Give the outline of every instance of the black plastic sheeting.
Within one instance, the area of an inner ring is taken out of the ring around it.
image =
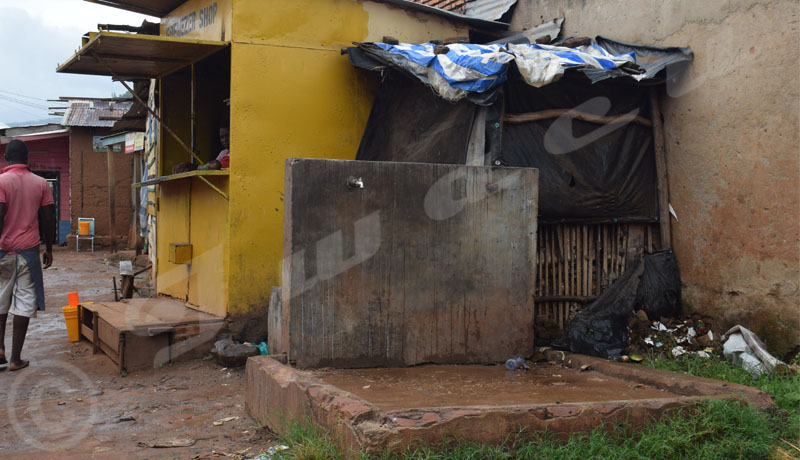
[[[561,108],[575,108],[598,115],[649,114],[647,88],[608,82],[591,85],[580,75],[540,88],[533,88],[517,78],[506,84],[503,100],[488,108],[486,131],[487,164],[538,168],[540,173],[539,217],[541,222],[657,222],[657,192],[651,128],[638,124],[602,125],[566,118],[516,124],[505,123],[499,131],[500,120],[491,114],[504,103],[506,115]],[[356,160],[464,164],[472,126],[477,107],[464,99],[454,104],[440,98],[413,78],[398,71],[386,69],[356,156]]]
[[[465,164],[467,146],[476,109],[475,105],[463,100],[454,104],[440,98],[419,82],[397,71],[387,71],[379,88],[355,160],[434,163],[449,164]]]
[[[680,279],[676,261],[672,250],[665,250],[655,253],[646,255],[632,264],[620,278],[585,310],[576,314],[566,326],[561,340],[553,345],[568,349],[572,352],[606,358],[617,358],[622,355],[627,345],[627,335],[628,320],[635,310],[643,309],[649,318],[674,317],[680,313]]]
[[[540,174],[539,216],[542,222],[608,221],[613,222],[656,222],[658,217],[655,164],[651,128],[637,123],[597,124],[562,116],[558,118],[516,124],[504,123],[500,157],[492,160],[504,165],[539,168]],[[555,109],[571,109],[602,116],[633,114],[649,118],[648,88],[607,82],[590,85],[581,77],[566,78],[541,88],[534,88],[517,79],[512,79],[506,86],[506,114],[520,114]]]

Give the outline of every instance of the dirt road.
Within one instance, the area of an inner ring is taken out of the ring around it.
[[[4,460],[17,459],[209,459],[251,457],[274,443],[269,434],[255,426],[244,410],[244,390],[243,369],[230,370],[222,368],[211,361],[198,360],[120,376],[115,365],[103,354],[93,355],[87,341],[71,344],[68,339],[60,307],[65,304],[67,292],[78,291],[82,301],[113,300],[111,277],[118,273],[118,260],[105,251],[78,254],[64,250],[57,250],[53,267],[45,271],[46,303],[48,310],[32,320],[22,357],[31,361],[30,367],[18,372],[0,371],[0,451]],[[170,441],[187,447],[156,448],[147,446]],[[11,346],[11,325],[9,321],[5,343],[9,355]]]

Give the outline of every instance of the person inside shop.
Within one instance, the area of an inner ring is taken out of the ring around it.
[[[219,139],[222,149],[214,160],[212,160],[207,163],[198,166],[190,162],[182,162],[173,167],[172,173],[177,174],[197,170],[217,170],[225,168],[229,168],[230,151],[229,147],[230,131],[228,126],[224,126],[219,129]]]
[[[216,170],[225,168],[229,168],[230,152],[229,146],[230,132],[228,125],[220,128],[219,133],[219,138],[222,149],[215,159],[205,164],[198,167],[199,170]]]

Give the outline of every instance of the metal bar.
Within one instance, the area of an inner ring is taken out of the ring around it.
[[[228,195],[224,193],[224,192],[209,181],[203,176],[195,176],[202,180],[204,182],[210,187],[218,193],[224,198],[229,201],[230,199]]]
[[[196,116],[196,80],[195,65],[193,62],[190,67],[191,71],[190,92],[190,123],[191,151],[196,151],[196,133],[197,129]]]

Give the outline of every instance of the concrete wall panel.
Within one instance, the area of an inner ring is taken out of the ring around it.
[[[443,363],[476,363],[504,361],[510,357],[529,354],[533,347],[533,299],[539,171],[531,168],[496,168],[433,164],[293,159],[287,161],[283,289],[283,329],[290,357],[301,367],[357,367]],[[363,187],[351,185],[361,179]]]

